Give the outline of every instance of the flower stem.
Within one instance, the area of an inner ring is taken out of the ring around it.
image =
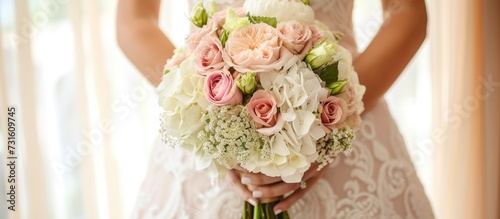
[[[253,219],[263,219],[266,217],[262,217],[265,215],[262,215],[262,204],[257,204],[257,206],[255,206],[253,215]]]
[[[274,206],[281,200],[275,200],[277,201],[266,203],[260,203],[255,206],[255,207],[246,201],[244,202],[242,219],[291,219],[287,211],[283,212],[277,215],[274,214]]]

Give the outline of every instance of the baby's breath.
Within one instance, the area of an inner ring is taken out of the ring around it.
[[[349,128],[345,127],[337,130],[332,130],[332,132],[326,135],[317,141],[317,147],[318,157],[316,161],[319,163],[318,170],[322,169],[324,167],[333,162],[337,155],[342,152],[348,155],[351,151],[351,147],[352,143],[355,138],[355,134],[353,130]]]
[[[262,157],[262,151],[269,151],[269,152],[264,152],[264,156],[269,157],[270,151],[268,144],[264,139],[266,137],[256,131],[255,125],[250,118],[246,107],[241,105],[235,106],[220,106],[210,105],[201,120],[206,123],[205,127],[198,135],[199,139],[203,142],[202,148],[205,154],[211,157],[221,165],[227,168],[231,168],[238,163],[246,163],[250,160],[252,156],[257,156]],[[255,152],[260,152],[260,154],[255,154]]]
[[[178,145],[180,141],[181,140],[177,137],[171,135],[168,131],[165,124],[164,119],[163,113],[161,113],[160,120],[160,130],[159,130],[162,141],[168,146],[172,147],[172,148]]]

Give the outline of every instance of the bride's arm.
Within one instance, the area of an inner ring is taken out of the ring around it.
[[[118,4],[117,19],[117,39],[120,47],[126,55],[147,79],[155,86],[159,84],[161,80],[163,67],[167,59],[172,56],[174,47],[172,43],[158,27],[158,23],[160,4],[161,0],[120,0]]]
[[[371,109],[384,95],[401,73],[417,51],[426,37],[427,16],[425,4],[424,0],[382,0],[383,9],[386,17],[382,26],[367,48],[354,62],[355,69],[359,75],[360,81],[367,89],[363,99],[367,110]]]

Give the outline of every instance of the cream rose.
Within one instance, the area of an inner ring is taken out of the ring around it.
[[[195,51],[200,42],[207,36],[210,35],[216,37],[217,37],[216,30],[216,28],[214,28],[213,23],[209,23],[197,31],[191,34],[186,41],[188,46],[188,50],[192,52],[193,51]]]
[[[357,112],[357,106],[356,92],[353,86],[351,85],[344,87],[343,92],[337,96],[345,100],[347,104],[347,114],[348,116],[352,115]]]
[[[347,125],[352,129],[355,131],[358,131],[360,128],[362,124],[362,121],[361,116],[356,113],[352,115],[347,117],[345,121],[346,125]]]
[[[354,70],[354,68],[352,64],[353,60],[352,56],[349,50],[348,50],[344,47],[340,45],[337,45],[336,49],[337,54],[336,54],[334,59],[339,61],[338,62],[338,68],[339,72],[338,76],[339,80],[347,80],[351,77],[350,75]]]
[[[226,43],[224,59],[230,66],[235,68],[238,72],[267,72],[281,69],[294,55],[289,50],[282,46],[282,42],[276,29],[264,23],[260,23],[245,27],[233,32],[229,37]]]
[[[351,71],[349,76],[350,76],[348,80],[353,87],[356,94],[356,114],[361,115],[365,108],[364,107],[363,97],[366,91],[366,87],[363,85],[359,83],[359,80],[358,75],[355,71]]]
[[[309,25],[309,29],[311,30],[312,36],[312,43],[313,47],[317,45],[319,43],[324,39],[324,35],[322,30],[318,27],[315,25]]]
[[[202,75],[206,75],[210,70],[219,70],[223,68],[225,64],[223,60],[223,54],[224,50],[220,41],[218,38],[211,35],[207,35],[209,36],[204,37],[195,49],[194,54],[195,58],[194,63],[195,67],[198,71],[198,73]]]
[[[280,37],[283,41],[283,45],[294,55],[298,55],[300,60],[302,60],[312,47],[313,42],[312,41],[313,34],[309,27],[303,24],[293,20],[279,23],[277,27]]]
[[[165,66],[164,67],[164,71],[169,70],[175,67],[180,65],[187,57],[188,53],[183,50],[185,49],[176,49],[175,51],[174,49],[174,54],[172,58],[168,60]]]
[[[236,105],[242,103],[243,96],[241,92],[238,88],[231,74],[226,70],[219,70],[211,73],[207,76],[205,80],[205,84],[203,90],[207,100],[212,103],[216,105]]]
[[[323,35],[321,40],[323,41],[324,40],[330,42],[337,42],[337,41],[334,34],[329,28],[329,26],[319,20],[316,19],[313,24],[322,34]]]
[[[322,125],[326,133],[330,133],[332,129],[340,128],[347,116],[347,103],[341,97],[331,96],[326,99],[326,101],[322,102],[322,111],[320,117],[321,117]]]

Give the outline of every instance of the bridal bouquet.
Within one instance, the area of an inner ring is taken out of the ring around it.
[[[200,3],[192,11],[190,19],[199,29],[187,38],[185,48],[176,50],[174,55],[166,64],[162,83],[158,86],[159,103],[163,109],[161,117],[161,133],[165,143],[187,149],[196,157],[196,167],[215,179],[223,177],[226,171],[238,165],[251,172],[277,177],[288,183],[299,183],[305,171],[316,161],[321,169],[331,163],[339,153],[349,153],[357,130],[361,124],[360,114],[363,110],[362,96],[365,90],[359,83],[357,75],[353,68],[351,53],[337,43],[343,35],[332,31],[314,17],[314,13],[307,1],[295,0],[247,0],[242,8],[230,8],[218,11],[213,4],[208,10]]]

